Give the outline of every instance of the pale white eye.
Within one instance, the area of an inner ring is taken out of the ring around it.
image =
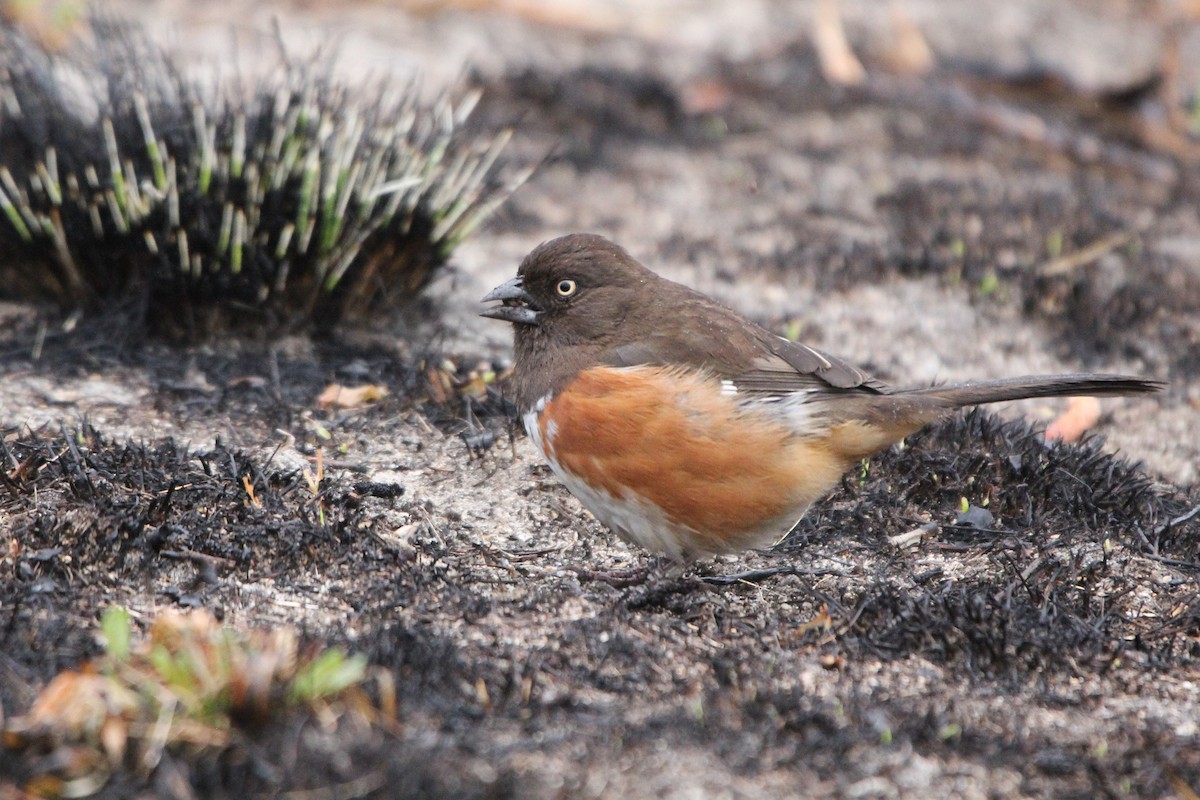
[[[568,279],[563,279],[558,282],[555,288],[555,290],[559,297],[567,298],[573,295],[577,290],[577,285],[575,281]]]

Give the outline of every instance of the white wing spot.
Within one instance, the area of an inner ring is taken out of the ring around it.
[[[795,435],[804,436],[820,432],[827,427],[821,423],[819,406],[815,403],[816,393],[809,390],[792,392],[782,395],[760,397],[750,396],[743,404],[749,410],[764,412],[782,421]]]

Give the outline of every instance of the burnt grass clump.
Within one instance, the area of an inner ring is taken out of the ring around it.
[[[122,312],[140,329],[180,339],[202,339],[231,328],[271,331],[328,327],[411,303],[446,263],[455,247],[475,230],[530,173],[506,168],[500,157],[512,131],[483,129],[469,120],[479,95],[466,90],[450,91],[431,103],[418,100],[418,86],[380,80],[354,88],[336,78],[327,53],[296,60],[281,51],[275,73],[253,80],[226,80],[214,90],[186,72],[136,24],[98,13],[88,20],[92,38],[75,40],[63,53],[52,53],[9,21],[0,22],[0,94],[0,233],[2,297],[54,304],[65,311]]]
[[[856,530],[866,547],[888,549],[887,538],[916,527],[929,515],[939,528],[934,552],[961,555],[987,566],[969,575],[947,576],[939,562],[915,571],[908,558],[885,558],[870,585],[835,599],[854,620],[854,646],[884,658],[916,654],[965,668],[970,674],[1022,676],[1048,670],[1102,669],[1124,657],[1162,668],[1200,658],[1200,651],[1190,634],[1200,623],[1200,598],[1190,581],[1178,577],[1165,589],[1176,613],[1169,619],[1139,620],[1144,574],[1130,570],[1131,560],[1146,559],[1195,573],[1200,571],[1200,537],[1194,499],[1163,491],[1136,465],[1103,450],[1103,441],[1093,438],[1073,447],[1047,443],[1038,431],[1022,421],[1006,422],[977,409],[919,433],[875,459],[857,481],[852,475],[826,505],[802,522],[783,546],[831,543]],[[962,514],[964,502],[987,509],[984,526]]]
[[[109,442],[90,425],[76,429],[14,437],[10,431],[0,445],[5,465],[3,507],[20,548],[11,565],[12,572],[2,591],[6,637],[19,637],[39,646],[30,654],[53,659],[33,666],[57,668],[88,653],[75,650],[60,653],[43,646],[55,637],[55,625],[91,626],[97,598],[110,605],[143,584],[182,607],[219,605],[221,575],[230,569],[255,571],[269,567],[273,553],[302,569],[320,551],[336,553],[349,544],[347,536],[356,519],[352,505],[340,496],[331,502],[330,488],[314,484],[298,470],[278,470],[218,443],[211,449],[192,453],[173,440],[154,445]],[[56,615],[69,609],[72,616],[64,620]]]
[[[147,596],[156,605],[209,609],[219,618],[246,608],[243,588],[280,581],[301,592],[338,591],[344,586],[351,606],[364,598],[353,586],[365,563],[382,559],[395,568],[398,560],[384,549],[362,559],[353,555],[364,543],[355,531],[365,497],[401,498],[404,487],[327,480],[318,484],[306,469],[286,469],[219,443],[195,452],[171,440],[152,445],[110,441],[87,424],[76,429],[19,434],[9,429],[0,440],[0,507],[15,546],[0,582],[0,677],[0,706],[14,713],[29,707],[36,690],[61,670],[73,668],[99,652],[95,620],[105,608]],[[407,742],[388,727],[353,719],[319,720],[311,709],[298,709],[264,730],[250,725],[220,750],[196,753],[174,748],[148,775],[136,768],[116,771],[95,797],[117,798],[148,791],[157,796],[227,796],[241,792],[264,797],[283,787],[340,785],[367,794],[385,786],[403,796],[512,797],[510,778],[493,770],[486,781],[461,768],[472,757],[441,736],[423,736]],[[450,711],[455,704],[444,697],[455,666],[455,648],[432,634],[389,627],[373,638],[367,651],[398,673],[402,701],[419,695],[422,706]],[[0,772],[14,780],[36,782],[62,753],[0,748]],[[305,639],[345,642],[345,635],[307,631]]]

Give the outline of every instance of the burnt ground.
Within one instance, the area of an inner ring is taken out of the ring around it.
[[[517,125],[513,157],[548,163],[467,246],[425,305],[365,330],[263,342],[241,338],[186,348],[145,340],[111,319],[44,323],[29,306],[3,307],[0,559],[0,702],[6,718],[21,714],[52,675],[96,653],[96,619],[107,605],[124,603],[143,624],[165,608],[205,608],[236,627],[297,626],[308,641],[363,652],[396,686],[396,725],[373,725],[296,710],[216,751],[171,750],[149,777],[128,763],[107,781],[101,796],[262,796],[311,788],[331,796],[624,797],[938,796],[1191,797],[1200,789],[1200,498],[1196,486],[1200,348],[1200,173],[1189,149],[1161,135],[1143,62],[1125,53],[1100,60],[1124,68],[1098,77],[1080,64],[1126,26],[1131,48],[1169,21],[1088,14],[1068,3],[1015,5],[989,41],[980,22],[910,4],[943,61],[923,79],[893,75],[873,60],[880,24],[868,10],[845,6],[873,77],[856,89],[828,86],[801,31],[808,14],[764,3],[667,7],[612,29],[603,3],[545,20],[428,6],[417,16],[370,3],[334,12],[318,4],[274,5],[284,35],[303,45],[328,32],[343,40],[348,72],[421,66],[431,82],[458,75],[468,55],[486,92],[481,119]],[[464,377],[481,359],[504,366],[506,331],[474,316],[476,301],[539,240],[583,228],[612,235],[649,264],[901,384],[1085,368],[1153,374],[1173,381],[1163,396],[1109,402],[1091,440],[1050,447],[1029,427],[1062,409],[1044,401],[953,420],[869,461],[776,548],[627,584],[608,573],[648,563],[585,514],[506,424],[503,400],[493,395],[467,420],[442,368]],[[128,3],[199,63],[236,34],[250,55],[272,39],[267,11],[168,3]],[[363,409],[320,410],[315,397],[331,382],[384,384],[392,394]],[[1054,49],[1052,20],[1019,11],[1052,6],[1081,63],[1038,61],[1038,41]],[[47,766],[32,752],[0,751],[0,774],[25,781]],[[929,523],[926,535],[901,546],[888,539]],[[319,447],[325,478],[316,488],[308,480]]]

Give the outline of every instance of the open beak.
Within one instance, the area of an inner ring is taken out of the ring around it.
[[[482,298],[481,302],[503,301],[501,305],[491,307],[480,312],[480,316],[526,325],[536,325],[543,311],[539,309],[531,296],[523,288],[522,277],[518,276],[495,288]]]

